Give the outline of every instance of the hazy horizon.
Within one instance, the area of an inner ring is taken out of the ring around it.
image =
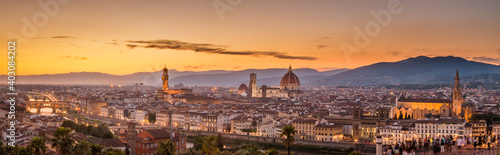
[[[166,66],[169,70],[175,70],[179,72],[200,72],[221,71],[227,71],[232,72],[248,70],[256,69],[256,70],[277,69],[288,69],[288,67],[280,68],[256,68],[236,69],[229,69],[225,70],[225,69],[204,70],[191,70],[187,69],[183,70],[184,69],[169,68]],[[101,73],[105,74],[121,76],[124,75],[129,75],[144,72],[157,72],[162,71],[163,67],[165,67],[165,66],[158,68],[159,64],[155,67],[159,69],[148,71],[142,71],[130,73],[122,74],[114,74],[102,72],[88,71],[74,71],[61,73],[47,74],[29,74],[32,75],[54,75],[60,74],[81,73]],[[347,69],[349,70],[359,68],[357,67],[355,68],[333,68],[326,70],[321,70],[314,68],[302,67],[304,68],[293,68],[293,64],[292,67],[294,70],[297,69],[313,69],[318,71],[319,72],[325,72],[338,70]],[[396,62],[404,60],[411,58],[417,58],[415,57],[411,57],[400,60],[392,61],[390,62]],[[449,57],[447,56],[434,56],[429,58],[442,57]],[[378,63],[383,63],[381,62],[376,62],[372,64],[368,64],[367,66],[372,65]],[[488,63],[484,62],[479,62],[482,63],[488,64],[492,65],[496,65],[495,64]],[[20,75],[23,76],[30,76],[28,75]],[[473,60],[467,60],[470,61],[475,61]],[[7,75],[5,74],[0,74],[1,75]],[[495,66],[500,66],[499,64]],[[359,66],[359,67],[363,67],[364,66]]]
[[[19,50],[16,59],[16,75],[59,74],[73,72],[97,72],[120,75],[159,70],[165,65],[172,69],[193,71],[258,69],[269,68],[287,68],[289,63],[295,68],[311,68],[323,71],[338,68],[347,68],[351,69],[380,62],[392,62],[422,55],[427,56],[453,56],[496,65],[500,65],[500,20],[500,1],[491,0],[477,1],[409,1],[405,0],[397,1],[384,0],[368,1],[331,1],[327,0],[309,1],[266,1],[262,0],[252,1],[209,1],[100,1],[56,0],[57,7],[48,7],[41,1],[1,1],[0,5],[5,6],[0,16],[5,22],[0,23],[3,43],[14,36],[20,43],[16,46]],[[7,58],[0,59],[0,67],[6,67]],[[0,48],[7,49],[6,44],[1,44]]]

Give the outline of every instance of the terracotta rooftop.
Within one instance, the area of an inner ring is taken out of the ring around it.
[[[409,98],[411,99],[407,98],[402,98],[398,99],[398,102],[415,102],[432,103],[453,103],[453,100],[449,99],[417,99]]]
[[[298,118],[300,119],[296,119],[291,122],[298,123],[314,123],[317,121],[313,119],[304,119]]]
[[[344,126],[338,125],[333,125],[323,124],[319,124],[314,127],[319,128],[341,128]]]
[[[170,132],[169,134],[166,130],[162,129],[149,129],[147,130],[143,130],[143,132],[147,132],[152,135],[154,139],[170,138]]]

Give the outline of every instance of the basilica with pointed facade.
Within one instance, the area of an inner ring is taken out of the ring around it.
[[[432,115],[442,117],[450,117],[466,119],[468,120],[474,112],[475,108],[472,104],[466,104],[464,97],[461,92],[460,80],[458,70],[457,70],[455,78],[455,82],[453,88],[452,99],[420,99],[410,98],[406,97],[403,92],[396,101],[396,104],[392,107],[391,118],[394,119],[419,119],[424,118],[428,115]]]

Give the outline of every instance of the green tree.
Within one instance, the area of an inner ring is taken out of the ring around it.
[[[217,137],[217,147],[220,149],[218,150],[223,150],[224,148],[223,139],[220,133],[219,133]]]
[[[364,155],[358,151],[351,151],[353,152],[349,153],[349,155]]]
[[[407,119],[407,115],[408,116],[406,112],[405,111],[404,119]]]
[[[72,153],[75,155],[85,155],[90,154],[91,150],[91,144],[90,144],[85,140],[80,140],[82,141],[78,141],[78,142],[75,146]]]
[[[255,129],[256,129],[257,124],[256,120],[253,120],[251,123],[251,124],[254,130]]]
[[[88,135],[89,133],[90,135],[90,133],[94,127],[95,126],[90,125],[88,126],[87,126],[85,130],[83,130],[85,131],[81,133]]]
[[[105,148],[104,155],[125,155],[125,154],[122,150],[118,149],[115,149],[111,147],[106,149]]]
[[[40,137],[34,137],[31,141],[28,146],[29,148],[33,149],[34,153],[34,154],[39,155],[45,155],[45,152],[46,154],[48,147],[44,144],[46,144],[46,140]]]
[[[7,155],[7,152],[5,146],[4,146],[2,141],[0,141],[0,155]]]
[[[170,141],[171,140],[167,140],[165,141],[161,141],[159,142],[159,146],[157,150],[158,151],[153,154],[155,155],[174,155],[176,151],[176,144]]]
[[[286,147],[288,151],[288,155],[290,155],[290,152],[291,146],[294,142],[295,140],[294,136],[297,131],[294,129],[296,128],[290,125],[287,125],[282,128],[282,133],[281,131],[280,137],[284,137],[283,143]]]
[[[205,154],[210,155],[214,155],[219,152],[219,148],[217,146],[216,137],[212,135],[208,137],[205,140],[205,141],[202,146],[202,150]]]
[[[403,119],[403,115],[401,110],[400,113],[400,114],[398,118],[399,119]]]
[[[190,148],[188,149],[187,149],[183,151],[179,152],[179,155],[203,155],[203,152],[202,152],[198,150],[193,149],[195,148]],[[231,154],[230,152],[229,154]]]
[[[246,149],[241,149],[237,150],[234,154],[235,155],[254,155],[252,154]]]
[[[92,144],[91,147],[91,154],[94,155],[103,155],[104,147],[102,145],[96,144]]]
[[[238,155],[236,153],[232,154],[231,151],[225,150],[226,151],[222,151],[217,154],[219,155]],[[191,155],[191,154],[190,153],[190,155]]]
[[[109,139],[114,137],[114,136],[111,132],[108,126],[106,125],[108,124],[102,123],[97,127],[99,130],[99,132],[101,136],[100,138],[107,138]]]
[[[195,138],[194,142],[193,143],[193,147],[194,149],[199,151],[200,150],[202,149],[203,145],[203,144],[205,141],[205,137],[201,135],[197,135]]]
[[[73,128],[74,124],[74,122],[69,120],[65,120],[62,124],[62,127],[66,127]]]
[[[5,146],[1,145],[4,147],[2,147],[5,152],[0,152],[3,154],[8,155],[8,154],[16,151],[16,149],[15,151],[16,147],[14,147],[7,145]]]
[[[154,124],[156,121],[156,113],[150,112],[148,115],[148,119],[149,123]]]
[[[277,152],[275,148],[271,148],[273,149],[267,150],[266,154],[267,152],[267,155],[277,155],[280,153],[278,152]]]
[[[251,147],[247,147],[246,149],[250,154],[255,155],[261,154],[261,153],[256,146],[252,145]]]
[[[428,113],[424,115],[424,117],[430,119],[434,117],[432,113]]]
[[[73,147],[74,142],[75,143],[70,134],[72,130],[69,128],[62,127],[54,131],[54,137],[55,138],[51,139],[53,149],[54,148],[56,148],[59,153],[60,154],[65,155],[70,154]]]
[[[98,125],[100,126],[94,127],[93,125],[77,124],[71,121],[68,120],[63,122],[62,127],[70,128],[76,131],[76,132],[80,132],[86,135],[89,135],[100,138],[114,138],[114,136],[107,125],[108,124],[102,123]]]
[[[127,146],[125,150],[125,155],[130,155],[131,153],[129,149],[131,149]]]
[[[6,154],[8,153],[10,155],[32,155],[34,154],[33,149],[32,149],[29,147],[17,147],[7,146],[6,153]]]

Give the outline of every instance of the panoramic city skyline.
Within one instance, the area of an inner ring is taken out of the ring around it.
[[[296,68],[312,68],[322,71],[340,68],[354,68],[379,62],[392,62],[422,55],[427,56],[456,56],[471,60],[499,65],[500,49],[498,45],[500,34],[500,14],[497,8],[499,1],[414,1],[372,1],[368,2],[352,1],[271,1],[237,1],[233,4],[218,0],[190,2],[180,1],[153,1],[145,2],[123,1],[117,2],[85,1],[67,1],[54,7],[33,1],[4,1],[0,2],[5,7],[1,18],[9,22],[1,22],[4,43],[9,36],[17,36],[20,43],[17,61],[18,75],[53,74],[75,72],[99,72],[120,75],[158,70],[165,64],[171,69],[195,71],[218,70],[233,70],[273,68],[285,68],[291,63]],[[344,45],[354,46],[358,51],[341,51]],[[359,34],[369,41],[361,40],[361,45],[354,42]],[[367,24],[370,31],[379,32],[374,34],[366,31]],[[5,64],[7,59],[1,59],[0,64]],[[390,18],[384,15],[391,10]],[[26,30],[35,27],[35,32]],[[3,43],[0,48],[7,48]],[[356,27],[362,32],[358,34]]]
[[[427,154],[500,154],[500,22],[500,0],[448,0],[444,1],[424,0],[308,0],[189,0],[124,0],[116,1],[80,0],[39,0],[34,1],[0,1],[2,8],[0,31],[4,57],[0,62],[5,71],[0,74],[0,115],[0,152],[10,154],[59,154],[170,155],[234,155],[241,154],[264,155],[313,155],[336,154],[342,155]]]

